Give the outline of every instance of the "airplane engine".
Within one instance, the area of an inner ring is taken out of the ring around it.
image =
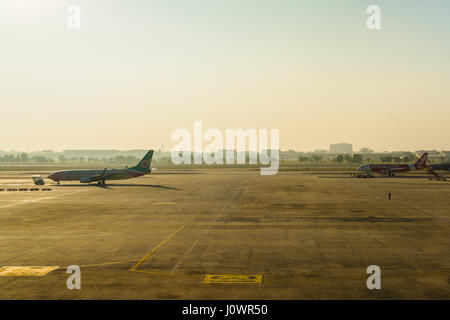
[[[87,177],[83,177],[81,178],[80,179],[80,183],[90,183],[91,181],[91,179]]]

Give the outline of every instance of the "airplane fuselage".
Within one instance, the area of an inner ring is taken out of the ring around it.
[[[429,169],[432,170],[443,170],[450,171],[450,163],[442,163],[438,164],[434,164],[429,166]]]
[[[65,170],[56,172],[48,176],[48,178],[56,182],[67,181],[77,181],[84,183],[98,182],[100,184],[105,184],[107,180],[121,180],[134,178],[145,175],[151,172],[150,166],[154,151],[155,150],[149,150],[143,158],[141,159],[137,165],[129,168],[127,167],[123,169],[108,169],[106,168],[102,170],[97,169],[79,170]]]
[[[358,168],[358,172],[359,171],[370,173],[380,173],[385,174],[389,172],[390,171],[401,172],[405,172],[414,171],[418,169],[416,165],[414,164],[365,164]]]
[[[107,176],[107,180],[120,180],[133,178],[141,176],[146,174],[150,172],[140,172],[128,169],[119,169],[99,170],[93,169],[95,170],[68,170],[56,172],[47,177],[55,182],[66,181],[79,181],[85,183],[93,182],[102,180],[101,177],[102,175]]]

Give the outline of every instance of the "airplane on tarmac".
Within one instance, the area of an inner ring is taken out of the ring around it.
[[[133,178],[145,175],[150,173],[156,168],[150,169],[151,162],[154,150],[150,150],[136,166],[129,168],[127,167],[123,169],[110,169],[98,170],[94,169],[86,170],[69,170],[56,172],[48,176],[48,178],[60,184],[60,181],[74,181],[78,180],[82,183],[98,182],[98,184],[105,184],[107,180],[120,180]]]
[[[430,165],[427,167],[431,170],[443,170],[450,171],[450,163],[441,163],[437,164]]]
[[[366,173],[366,176],[371,176],[371,173],[378,173],[390,176],[394,176],[394,173],[399,172],[406,172],[418,170],[426,168],[426,164],[428,153],[424,153],[415,164],[365,164],[359,167],[357,170]]]
[[[442,180],[444,181],[448,179],[441,173],[437,172],[438,171],[450,171],[450,163],[441,163],[439,164],[429,165],[428,167],[428,171],[426,171],[434,177],[430,177],[430,180],[434,179],[433,178],[437,180]]]

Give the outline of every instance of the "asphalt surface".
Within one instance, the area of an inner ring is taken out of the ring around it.
[[[201,170],[167,170],[140,178],[109,183],[105,186],[68,183],[58,186],[46,185],[51,191],[6,191],[12,188],[31,188],[31,172],[0,172],[0,211],[0,266],[55,266],[59,267],[40,277],[24,276],[0,276],[0,299],[430,299],[450,299],[450,185],[448,181],[430,181],[423,175],[358,179],[335,173],[281,172],[274,176],[261,176],[258,170],[234,169]],[[81,290],[68,290],[66,283],[69,276],[65,269],[71,265],[81,266]],[[368,290],[366,268],[377,264],[381,269],[381,290]],[[388,192],[392,192],[392,199],[388,200]]]

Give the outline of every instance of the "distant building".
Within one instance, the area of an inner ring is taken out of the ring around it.
[[[450,151],[442,151],[443,161],[448,162],[450,162]]]
[[[372,153],[375,152],[371,149],[366,147],[362,147],[360,150],[361,153]]]
[[[330,144],[330,153],[345,153],[349,154],[353,153],[352,144],[344,143],[339,143],[335,144]]]
[[[450,162],[450,151],[442,151],[437,155],[433,154],[428,156],[429,161],[432,163],[446,162]]]
[[[417,149],[416,154],[419,156],[426,152],[427,152],[429,156],[433,155],[435,156],[440,155],[440,152],[436,150],[418,150]]]

